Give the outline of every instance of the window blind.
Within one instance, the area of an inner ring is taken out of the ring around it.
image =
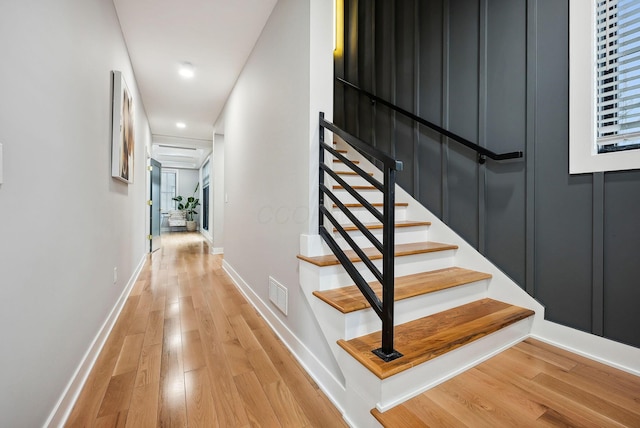
[[[596,80],[597,148],[599,153],[640,148],[640,0],[596,0]]]

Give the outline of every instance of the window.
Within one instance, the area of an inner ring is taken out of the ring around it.
[[[570,0],[570,173],[579,173],[640,168],[640,144],[640,0]]]
[[[172,170],[162,169],[161,178],[161,211],[166,212],[176,209],[176,201],[173,201],[172,198],[176,197],[177,187],[177,170]]]
[[[596,66],[597,140],[597,152],[601,153],[640,148],[640,2],[633,0],[598,0],[596,12],[596,46],[597,62]]]

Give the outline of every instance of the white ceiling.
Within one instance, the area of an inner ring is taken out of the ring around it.
[[[172,167],[198,168],[210,151],[214,125],[235,82],[266,22],[277,0],[113,0],[118,15],[146,112],[149,120],[154,143],[152,156],[163,163],[172,163]],[[179,76],[178,69],[182,62],[191,62],[195,69],[195,77],[187,80]],[[167,148],[159,145],[183,147],[173,158],[167,158]],[[184,122],[187,128],[181,129],[176,127],[176,122]],[[187,154],[199,155],[200,159],[186,158]],[[182,157],[185,161],[182,166],[177,165]],[[185,147],[197,150],[186,151]]]

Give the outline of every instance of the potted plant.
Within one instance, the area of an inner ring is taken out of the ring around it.
[[[182,196],[178,196],[171,199],[178,202],[177,210],[185,211],[186,215],[186,225],[187,231],[196,231],[196,222],[194,219],[194,214],[197,214],[196,208],[200,205],[199,198],[194,198],[199,188],[199,182],[195,188],[192,197],[185,198]]]

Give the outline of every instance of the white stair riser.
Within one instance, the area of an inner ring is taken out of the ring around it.
[[[427,316],[475,301],[486,297],[488,281],[479,281],[473,283],[455,287],[402,300],[395,302],[394,325],[403,324]],[[335,337],[335,341],[341,338],[347,340],[381,330],[381,321],[372,308],[346,314],[338,313],[344,317],[344,330],[341,337]]]
[[[381,380],[346,352],[342,350],[338,361],[343,370],[346,379],[347,389],[356,391],[363,399],[383,412],[437,385],[501,352],[528,337],[530,331],[531,317],[513,324],[487,336],[449,352],[444,355],[385,379]]]
[[[371,203],[383,203],[383,197],[382,192],[376,189],[371,190],[358,190],[358,193],[366,200]],[[331,186],[330,189],[342,203],[360,203],[347,191],[343,189],[333,189]],[[327,197],[325,197],[326,200],[331,200]]]
[[[352,186],[368,186],[373,185],[369,181],[362,177],[358,175],[346,174],[338,174],[339,178],[343,180],[348,184]],[[325,183],[328,183],[338,185],[342,184],[334,180],[332,176],[325,175]],[[329,180],[326,179],[329,178]]]
[[[360,221],[364,223],[380,223],[380,220],[376,217],[367,209],[363,207],[356,208],[349,208],[349,211]],[[350,224],[353,222],[338,208],[333,208],[333,203],[331,205],[332,214],[340,224]],[[398,221],[407,220],[406,207],[395,207],[395,220]],[[382,207],[376,207],[381,214],[382,212]]]
[[[334,162],[332,166],[333,171],[336,172],[353,172],[353,170],[342,162]],[[356,163],[356,166],[360,167],[360,165]]]
[[[395,227],[395,244],[403,244],[427,241],[428,237],[428,226],[415,226],[411,227]],[[348,234],[361,248],[372,247],[373,245],[369,239],[360,231],[349,231]],[[341,248],[349,249],[350,247],[340,233],[336,231],[334,234],[334,238]],[[382,242],[383,229],[374,229],[370,230],[374,237],[380,242]]]
[[[300,281],[301,284],[309,284],[312,290],[316,290],[320,291],[352,285],[353,281],[341,265],[336,265],[320,267],[302,261],[299,263]],[[395,276],[403,276],[428,271],[445,268],[453,266],[453,250],[448,250],[400,257],[396,257],[395,262]],[[359,262],[354,264],[365,280],[372,281],[375,279],[364,263]],[[381,260],[376,260],[373,264],[379,269],[381,269]]]

